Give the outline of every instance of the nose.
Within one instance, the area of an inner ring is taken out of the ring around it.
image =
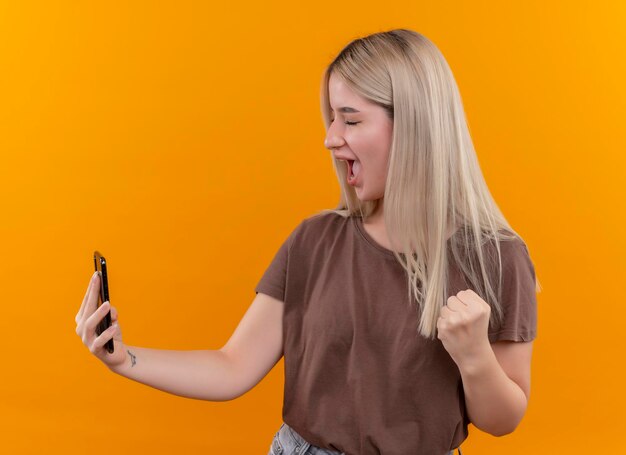
[[[334,134],[334,130],[331,125],[331,129],[330,127],[327,132],[327,136],[324,141],[324,145],[327,149],[331,149],[340,147],[344,142],[343,138],[341,136]]]

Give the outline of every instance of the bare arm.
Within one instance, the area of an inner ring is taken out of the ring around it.
[[[468,413],[471,421],[478,428],[495,436],[502,436],[512,433],[522,420],[527,408],[530,391],[530,373],[532,346],[533,342],[521,342],[499,341],[487,346],[483,356],[470,364],[464,365],[460,368]]]
[[[232,379],[235,373],[232,364],[221,350],[162,350],[131,346],[125,346],[126,360],[120,367],[111,368],[111,371],[128,378],[166,392],[185,397],[211,401],[226,401],[235,398]]]
[[[282,322],[283,316],[283,302],[259,292],[226,345],[219,350],[187,350],[183,351],[150,349],[141,347],[125,346],[126,359],[121,366],[109,369],[120,375],[166,392],[185,397],[211,401],[226,401],[239,397],[254,387],[269,372],[282,356],[283,346]]]

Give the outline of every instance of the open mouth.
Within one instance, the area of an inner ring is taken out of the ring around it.
[[[357,160],[347,160],[348,171],[347,174],[347,182],[351,185],[355,185],[361,168],[360,162]]]

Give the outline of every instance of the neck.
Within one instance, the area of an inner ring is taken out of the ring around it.
[[[376,201],[378,202],[373,212],[364,222],[370,226],[380,229],[384,232],[386,231],[384,220],[384,202],[383,197]],[[448,229],[446,233],[446,240],[450,238],[457,230],[457,226],[448,226]]]
[[[374,211],[368,218],[368,222],[372,224],[384,224],[384,200],[385,199],[381,198],[377,200],[377,204]]]

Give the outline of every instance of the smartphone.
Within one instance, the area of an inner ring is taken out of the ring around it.
[[[98,273],[100,278],[100,290],[97,307],[99,308],[105,300],[110,302],[106,260],[104,256],[103,256],[96,250],[94,253],[94,263],[95,269]],[[99,335],[111,326],[111,315],[109,310],[101,321],[97,324],[96,331],[97,335]],[[114,353],[114,346],[113,339],[109,339],[105,345],[106,350],[110,353]]]

